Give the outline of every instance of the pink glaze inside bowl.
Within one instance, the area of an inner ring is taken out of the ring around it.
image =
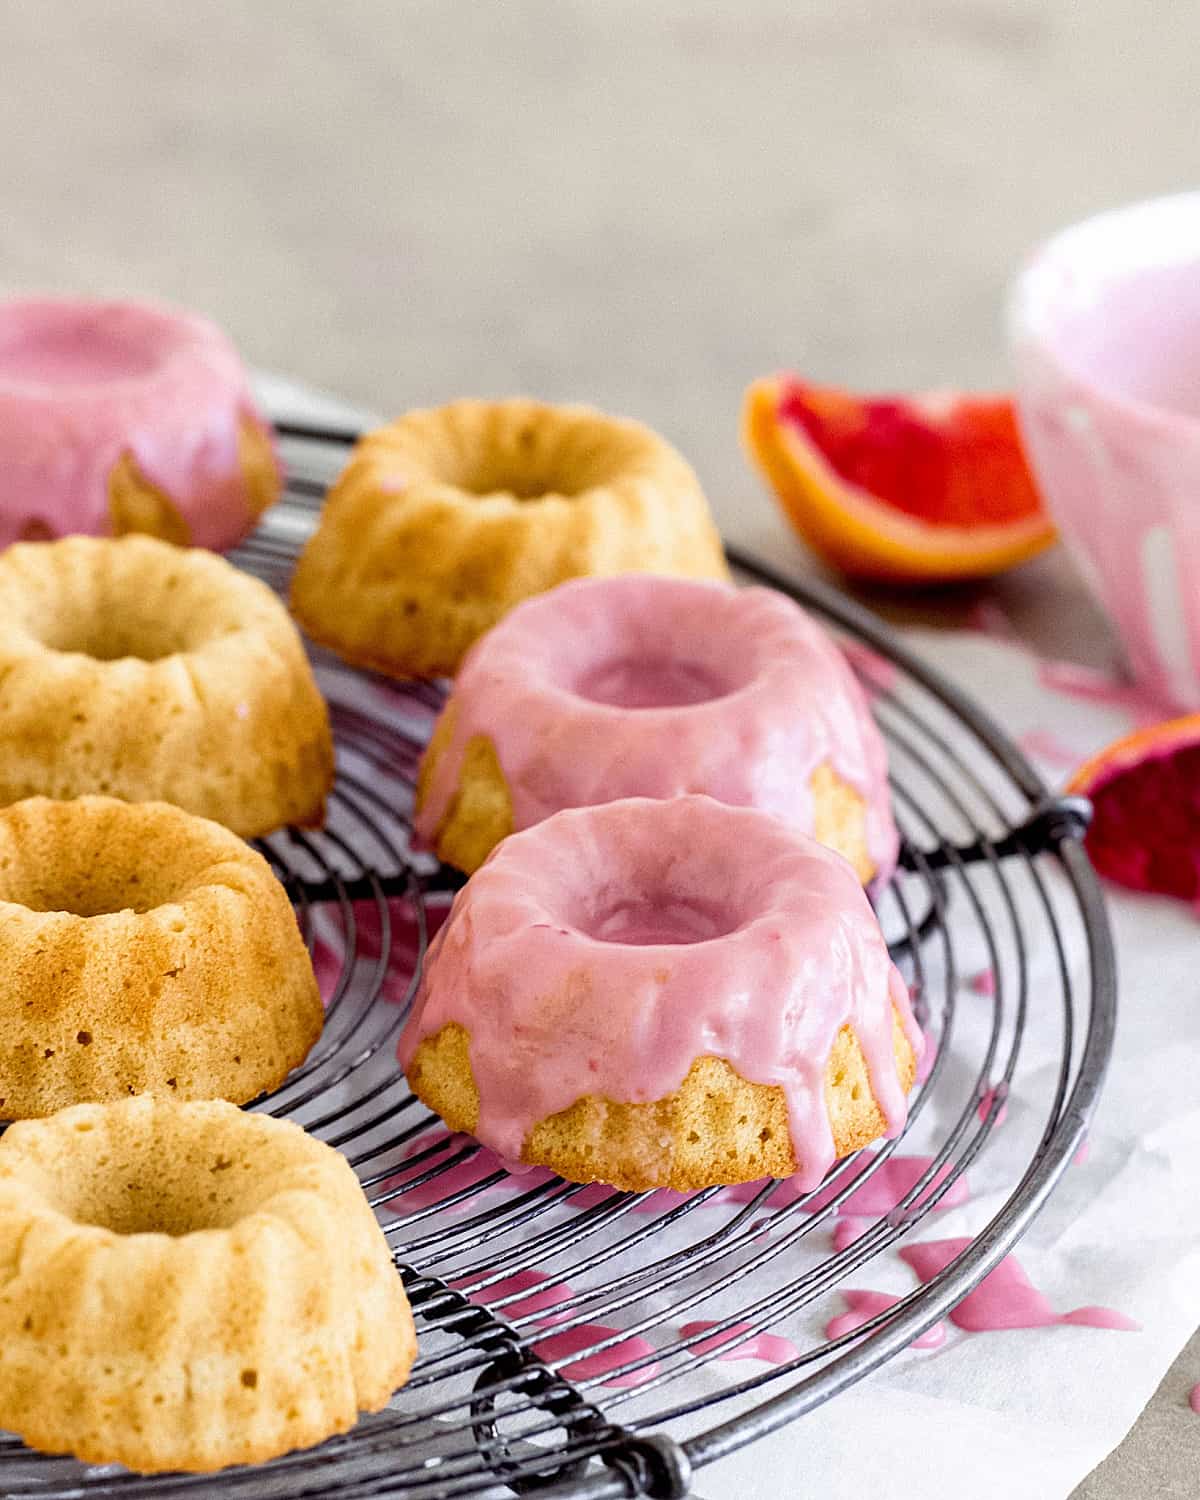
[[[1200,193],[1187,193],[1109,212],[1061,232],[1033,257],[1018,278],[1012,299],[1010,322],[1022,432],[1048,506],[1095,597],[1112,619],[1135,677],[1164,710],[1200,707]]]

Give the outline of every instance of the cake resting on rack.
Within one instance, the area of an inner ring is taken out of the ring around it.
[[[511,1162],[545,1166],[575,1181],[602,1181],[624,1189],[694,1189],[776,1175],[814,1189],[837,1158],[903,1126],[922,1041],[905,989],[856,874],[840,856],[765,813],[686,795],[669,800],[630,799],[561,813],[506,840],[460,892],[431,950],[398,1052],[413,1091],[454,1130],[467,1131]]]
[[[444,860],[470,873],[512,831],[528,828],[556,811],[637,796],[663,798],[699,791],[734,805],[760,808],[843,854],[863,882],[891,873],[899,843],[891,812],[885,748],[857,680],[827,633],[793,601],[773,590],[636,575],[569,582],[516,608],[469,652],[421,765],[415,827]]]
[[[310,636],[353,663],[402,677],[454,674],[469,646],[514,605],[571,577],[639,572],[726,579],[724,552],[696,476],[678,452],[648,427],[582,406],[554,406],[522,398],[494,402],[461,400],[439,409],[414,411],[362,439],[325,503],[318,529],[301,554],[292,588],[292,608]]]

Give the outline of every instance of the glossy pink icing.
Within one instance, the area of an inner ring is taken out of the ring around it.
[[[1009,1254],[949,1314],[951,1321],[965,1330],[977,1332],[1071,1324],[1121,1331],[1137,1331],[1141,1325],[1114,1309],[1088,1306],[1063,1314],[1056,1313],[1050,1302],[1032,1283],[1015,1257]],[[912,1245],[901,1249],[900,1254],[923,1282],[932,1280],[973,1243],[969,1238],[950,1238]]]
[[[871,1290],[844,1289],[840,1292],[847,1305],[847,1311],[831,1319],[826,1325],[825,1334],[828,1339],[835,1340],[855,1331],[873,1318],[895,1306],[901,1299],[895,1296]],[[938,1321],[913,1341],[910,1347],[918,1349],[939,1348],[945,1341],[946,1334],[944,1325]]]
[[[1016,286],[1012,322],[1022,429],[1049,507],[1096,597],[1119,632],[1136,677],[1153,694],[1183,708],[1200,708],[1200,527],[1196,523],[1196,498],[1200,477],[1200,193],[1187,193],[1104,214],[1057,235],[1030,263]]]
[[[613,1374],[620,1366],[654,1353],[654,1346],[640,1336],[631,1335],[608,1348],[589,1354],[582,1352],[619,1334],[621,1330],[603,1325],[583,1324],[552,1335],[533,1344],[534,1353],[546,1362],[557,1364],[577,1353],[583,1353],[583,1357],[562,1365],[562,1372],[568,1379],[581,1381],[603,1376],[602,1384],[609,1386],[636,1386],[654,1378],[659,1368],[657,1361],[651,1361],[633,1370]]]
[[[867,1219],[854,1217],[839,1217],[835,1223],[832,1236],[832,1240],[835,1252],[839,1254],[846,1250],[854,1243],[871,1227],[872,1221]]]
[[[228,338],[212,324],[193,315],[141,302],[32,298],[0,303],[0,463],[5,477],[0,497],[0,547],[27,535],[110,534],[108,478],[116,462],[129,453],[141,475],[170,499],[189,525],[192,543],[220,550],[232,546],[250,530],[255,520],[238,456],[238,428],[243,419],[267,430],[257,413],[243,365]]]
[[[799,1191],[815,1189],[835,1158],[824,1094],[824,1074],[834,1039],[844,1023],[853,1026],[865,1056],[871,1088],[893,1135],[906,1121],[906,1100],[895,1070],[892,1037],[893,1006],[918,1056],[922,1045],[903,981],[892,963],[875,916],[850,867],[836,855],[766,814],[695,795],[661,801],[634,799],[562,812],[504,841],[462,890],[430,951],[418,995],[397,1050],[406,1069],[419,1043],[452,1021],[466,1027],[480,1103],[478,1138],[505,1158],[519,1159],[532,1125],[591,1093],[624,1102],[651,1102],[678,1089],[696,1057],[719,1055],[751,1082],[782,1087],[787,1101]],[[606,942],[594,936],[614,909],[704,909],[720,936],[661,944]]]
[[[754,1333],[751,1324],[739,1322],[708,1338],[702,1338],[689,1347],[689,1352],[696,1357],[716,1356],[720,1360],[754,1359],[766,1363],[781,1365],[799,1358],[799,1351],[793,1342],[781,1336],[767,1332]],[[699,1320],[683,1324],[679,1331],[682,1339],[689,1339],[719,1325],[709,1320]]]
[[[455,725],[451,742],[437,763],[415,825],[422,838],[432,840],[458,785],[466,745],[479,734],[491,740],[510,791],[515,830],[527,829],[557,811],[632,797],[666,798],[701,791],[731,805],[758,807],[811,834],[814,816],[810,777],[825,762],[865,800],[867,847],[879,875],[894,867],[898,840],[890,808],[885,747],[858,682],[828,635],[795,602],[775,591],[682,579],[632,575],[571,581],[519,605],[472,648],[454,684]]]

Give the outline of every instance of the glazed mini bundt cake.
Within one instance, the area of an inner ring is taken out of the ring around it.
[[[770,812],[847,857],[863,882],[891,872],[899,843],[891,812],[885,748],[858,682],[828,635],[791,598],[771,590],[646,575],[572,581],[520,605],[471,649],[420,767],[415,828],[444,861],[471,873],[501,839],[562,809],[635,796],[664,798],[691,791]]]
[[[45,1120],[17,1123],[0,1142],[0,1425],[37,1449],[142,1471],[204,1470],[262,1461],[350,1429],[360,1410],[378,1411],[406,1379],[417,1349],[411,1313],[383,1234],[346,1159],[293,1124],[219,1102],[176,1103],[140,1097],[106,1105],[80,1105]]]
[[[464,400],[439,409],[415,411],[362,439],[326,502],[318,529],[301,556],[292,587],[292,608],[310,636],[354,663],[402,677],[453,674],[470,644],[520,601],[574,576],[640,572],[727,578],[723,551],[697,479],[681,455],[646,426],[580,406],[556,406],[516,399],[496,402]]]
[[[108,1100],[144,1092],[182,1099],[219,1098],[245,1102],[275,1087],[304,1059],[321,1033],[324,1007],[289,898],[261,856],[228,830],[168,805],[88,797],[64,803],[32,798],[0,811],[0,1119],[47,1115],[70,1103]]]
[[[245,536],[281,491],[282,477],[270,430],[257,411],[244,367],[228,338],[216,326],[194,315],[151,303],[44,297],[0,302],[0,544],[77,533],[113,535],[142,531],[173,542],[225,550]]]
[[[458,895],[431,949],[398,1053],[413,1092],[454,1130],[469,1132],[508,1161],[544,1166],[573,1181],[598,1180],[629,1191],[663,1187],[688,1190],[775,1175],[814,1189],[837,1158],[903,1126],[922,1041],[905,991],[864,891],[844,859],[769,815],[694,795],[663,801],[631,799],[560,813],[504,841]]]
[[[287,824],[320,824],[334,770],[329,718],[299,637],[282,604],[267,586],[204,549],[182,549],[150,537],[130,536],[119,540],[73,537],[50,543],[19,543],[0,554],[0,806],[36,794],[60,799],[100,792],[133,801],[165,800],[252,838]]]

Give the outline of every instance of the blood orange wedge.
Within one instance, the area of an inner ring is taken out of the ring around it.
[[[845,390],[808,384],[786,374],[755,381],[746,394],[742,428],[749,453],[773,488],[795,530],[821,556],[848,576],[907,582],[928,582],[989,576],[1025,560],[1051,544],[1056,532],[1045,513],[1019,440],[1013,406],[1008,398],[936,393],[907,397],[865,398]]]
[[[1136,731],[1096,754],[1073,775],[1067,790],[1091,798],[1095,814],[1085,842],[1094,866],[1104,876],[1129,888],[1166,894],[1200,903],[1200,714],[1192,714]]]

